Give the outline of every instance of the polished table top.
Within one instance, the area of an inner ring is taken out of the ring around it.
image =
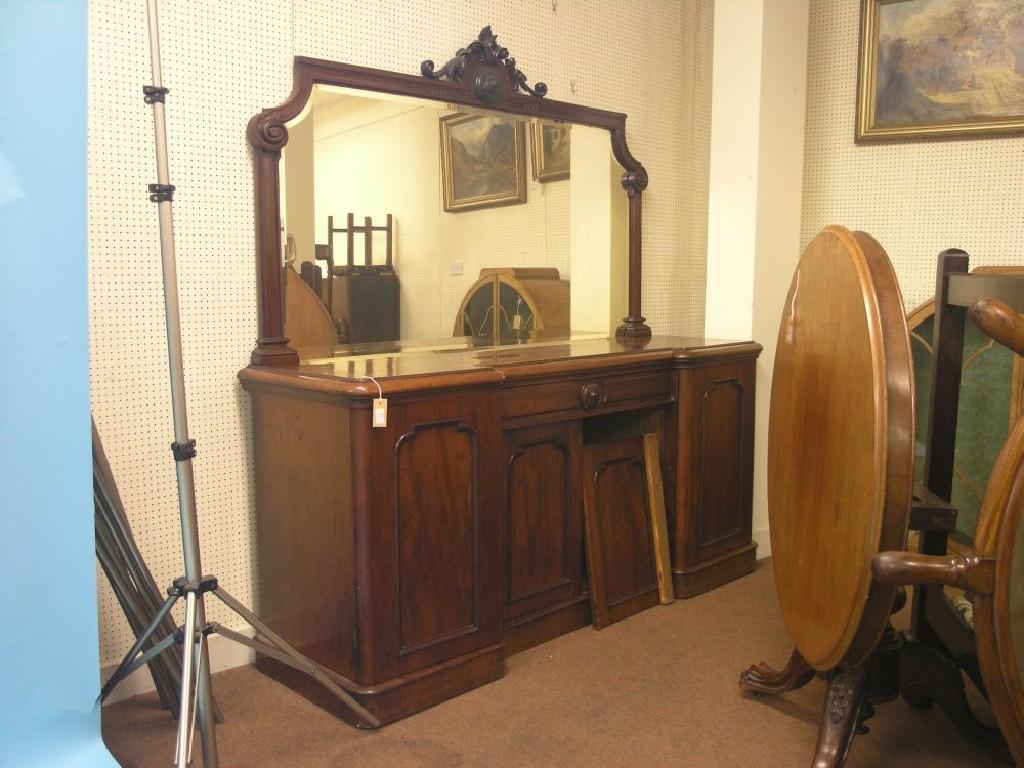
[[[238,374],[244,382],[282,383],[286,379],[303,380],[307,387],[357,396],[377,395],[377,384],[386,392],[396,392],[421,386],[423,377],[439,377],[449,384],[463,384],[493,382],[557,371],[561,368],[576,370],[612,368],[624,365],[676,361],[680,364],[693,363],[707,357],[760,352],[761,346],[751,341],[742,342],[696,337],[654,337],[647,339],[618,339],[585,334],[512,345],[473,347],[468,339],[443,339],[434,344],[428,342],[351,345],[313,351],[312,355],[302,357],[298,366],[286,368],[249,367]]]

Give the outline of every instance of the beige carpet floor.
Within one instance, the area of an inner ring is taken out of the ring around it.
[[[803,767],[810,764],[825,687],[818,679],[800,691],[773,699],[743,696],[736,688],[739,672],[755,661],[783,664],[791,652],[778,611],[770,567],[762,564],[756,573],[700,597],[649,610],[599,632],[588,627],[507,659],[506,677],[373,733],[354,730],[247,666],[215,675],[214,690],[227,722],[218,728],[220,766],[397,768],[405,765],[429,768],[553,766],[597,768],[633,766],[714,768],[721,766]],[[986,768],[998,766],[962,739],[940,711],[911,711],[901,700],[879,706],[869,734],[856,738],[849,768],[908,766]],[[175,724],[152,693],[104,708],[104,740],[124,767],[171,765]]]

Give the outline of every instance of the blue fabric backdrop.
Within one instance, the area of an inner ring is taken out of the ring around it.
[[[96,587],[91,482],[87,305],[86,191],[86,88],[87,0],[0,0],[0,244],[0,532],[0,766],[116,766],[100,739],[99,714],[92,704],[99,685]]]

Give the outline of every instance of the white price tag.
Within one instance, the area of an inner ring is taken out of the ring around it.
[[[518,314],[513,316],[513,330],[519,331],[521,327],[522,316]]]
[[[387,424],[387,399],[383,398],[377,398],[373,400],[372,413],[373,428],[386,428]]]

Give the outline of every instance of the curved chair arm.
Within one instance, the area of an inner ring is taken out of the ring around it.
[[[1024,355],[1024,316],[1020,315],[1012,308],[999,300],[990,298],[981,298],[970,309],[970,316],[982,331],[992,338],[1010,349],[1019,355]]]
[[[976,594],[991,594],[994,589],[995,558],[983,558],[973,555],[927,555],[906,551],[888,551],[877,554],[872,560],[872,573],[877,582],[889,585],[940,585],[960,588]]]

